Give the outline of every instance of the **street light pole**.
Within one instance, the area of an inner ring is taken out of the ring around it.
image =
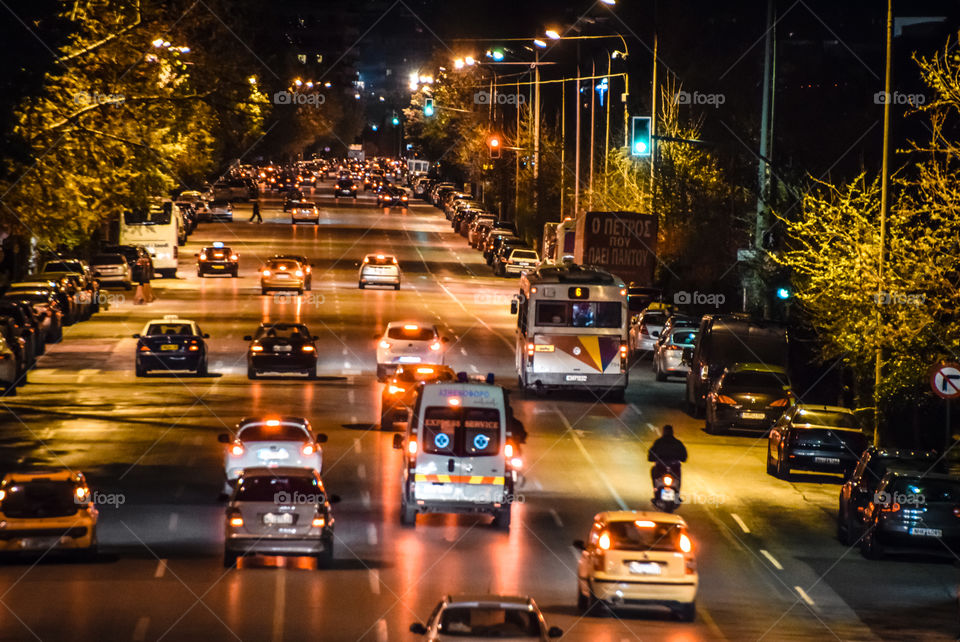
[[[604,191],[607,187],[608,173],[609,147],[610,121],[610,91],[609,91],[612,57],[608,54],[607,61],[606,89],[602,92],[606,103],[605,126],[604,168]]]
[[[891,110],[892,58],[893,10],[892,6],[893,0],[887,0],[886,47],[885,79],[884,90],[885,91],[882,154],[880,220],[880,227],[878,265],[878,302],[883,293],[886,233],[886,221],[888,208],[890,123]],[[879,417],[879,389],[882,378],[882,349],[878,341],[875,353],[874,412],[874,443],[878,443],[880,422]],[[878,322],[880,318],[879,306],[877,306]]]
[[[565,94],[566,78],[561,83],[561,160],[560,183],[560,220],[562,221],[564,217],[565,191],[565,175],[566,171],[565,160],[565,115],[566,111],[565,98]]]
[[[591,60],[591,75],[590,94],[591,98],[590,121],[591,132],[590,133],[590,156],[589,177],[588,208],[592,211],[593,203],[594,179],[595,153],[595,106],[596,100],[594,88],[594,79],[596,75],[595,64],[595,60]]]
[[[575,127],[576,131],[575,142],[575,167],[574,190],[574,217],[579,217],[579,189],[580,167],[580,141],[581,131],[580,116],[580,91],[581,85],[579,63],[577,69],[576,88],[574,98],[576,102],[576,108]]]

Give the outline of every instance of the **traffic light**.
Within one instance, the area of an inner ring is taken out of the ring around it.
[[[501,152],[500,141],[497,136],[491,136],[488,140],[488,145],[490,152],[490,158],[496,159],[501,157]]]
[[[631,120],[630,152],[631,156],[646,157],[651,155],[651,117],[634,116]]]
[[[779,300],[786,301],[792,297],[792,290],[788,287],[782,286],[777,288],[776,295]]]
[[[428,117],[432,117],[434,114],[434,106],[432,98],[425,98],[423,109],[424,116]]]
[[[400,122],[399,118],[395,115],[392,117],[392,121],[391,121],[393,126],[397,126],[401,123]]]

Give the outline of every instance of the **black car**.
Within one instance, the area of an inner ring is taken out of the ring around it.
[[[21,328],[11,317],[0,314],[0,332],[15,356],[17,377],[14,383],[15,386],[20,386],[26,383],[27,373],[32,366],[35,359],[32,349],[23,333]]]
[[[528,250],[533,249],[521,239],[515,240],[506,240],[502,241],[494,254],[492,261],[492,265],[494,273],[499,276],[506,276],[505,265],[510,256],[512,251],[518,249],[524,249]]]
[[[840,407],[804,405],[791,406],[774,424],[769,434],[766,470],[768,474],[785,479],[794,470],[841,474],[845,477],[851,474],[869,442],[852,411]]]
[[[758,363],[740,363],[727,368],[711,389],[706,399],[706,431],[710,434],[719,434],[733,428],[769,430],[793,402],[789,379],[783,369]]]
[[[852,545],[861,537],[864,529],[864,519],[869,504],[873,501],[876,490],[884,476],[891,468],[912,469],[922,472],[946,472],[946,465],[935,451],[886,448],[869,446],[863,453],[854,471],[842,486],[840,492],[837,519],[837,537],[843,544]]]
[[[51,289],[41,288],[27,291],[23,290],[5,293],[1,300],[10,300],[28,305],[32,308],[42,333],[44,343],[55,343],[61,341],[63,337],[63,312],[56,294]]]
[[[288,189],[284,198],[282,212],[288,212],[292,206],[302,200],[304,197],[302,190],[298,188],[291,189]]]
[[[383,207],[408,207],[409,198],[404,190],[394,187],[388,187],[378,192],[377,197],[378,206]]]
[[[310,333],[305,325],[296,323],[265,323],[260,325],[255,335],[243,337],[245,341],[250,341],[247,358],[248,378],[254,379],[263,372],[275,372],[282,373],[297,372],[306,374],[311,379],[316,377],[317,359],[316,339]]]
[[[115,253],[123,255],[127,260],[132,272],[132,279],[137,282],[148,281],[152,279],[154,275],[154,269],[153,260],[149,252],[144,246],[138,245],[115,245],[102,248],[103,253]]]
[[[197,255],[197,277],[203,277],[210,274],[230,275],[234,278],[238,277],[239,256],[221,242],[214,242],[212,246],[204,247]]]
[[[880,559],[893,548],[906,552],[919,552],[955,556],[954,552],[960,545],[960,478],[940,473],[929,473],[893,468],[884,475],[864,513],[864,534],[860,541],[861,553],[869,559]]]
[[[522,240],[514,234],[500,234],[488,239],[486,250],[484,252],[484,257],[488,265],[492,265],[497,252],[501,244],[505,242],[514,242]]]
[[[356,200],[358,187],[356,183],[350,178],[339,178],[337,181],[333,191],[335,197],[345,196],[355,198]]]
[[[142,333],[133,335],[138,341],[136,349],[135,365],[136,377],[144,376],[152,370],[179,371],[194,371],[197,375],[204,376],[208,374],[207,348],[205,340],[210,336],[203,333],[195,322],[179,318],[175,315],[168,315],[161,319],[148,322]]]
[[[11,317],[24,328],[27,329],[33,343],[35,356],[42,355],[45,351],[46,336],[41,324],[41,320],[31,304],[22,300],[6,298],[0,298],[0,313]]]

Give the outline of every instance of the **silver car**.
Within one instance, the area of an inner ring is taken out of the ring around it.
[[[319,473],[315,470],[289,467],[270,468],[255,467],[244,470],[229,501],[226,512],[224,567],[233,567],[240,556],[257,554],[288,556],[310,556],[316,558],[318,568],[331,565],[333,558],[333,534],[334,520],[330,505],[339,501],[339,496],[328,496]]]
[[[368,285],[382,285],[393,286],[395,290],[400,290],[401,272],[396,257],[391,255],[381,254],[368,254],[364,258],[359,271],[358,284],[360,289],[364,289]]]
[[[97,254],[90,263],[95,277],[99,280],[102,285],[119,285],[128,290],[132,288],[132,273],[126,258],[120,254]]]
[[[547,627],[541,612],[532,598],[523,596],[485,595],[458,595],[444,597],[434,610],[426,625],[416,622],[410,626],[410,632],[425,636],[429,642],[453,640],[507,639],[517,641],[533,641],[544,642],[549,639],[563,637],[563,631],[558,627]]]
[[[322,444],[328,440],[324,433],[313,434],[308,419],[293,416],[272,418],[252,417],[240,420],[233,435],[226,433],[219,435],[219,441],[227,445],[225,456],[225,475],[229,491],[246,468],[257,467],[277,468],[282,467],[308,468],[320,472],[322,468]]]
[[[664,332],[666,332],[657,343],[653,357],[653,369],[657,381],[666,381],[669,376],[686,376],[690,367],[682,362],[683,348],[694,348],[698,332],[698,328],[680,327],[675,327]]]
[[[659,309],[647,309],[635,317],[631,324],[628,337],[629,345],[632,354],[652,354],[667,317],[667,312]]]

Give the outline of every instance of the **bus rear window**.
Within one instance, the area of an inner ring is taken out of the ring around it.
[[[563,302],[539,301],[536,305],[536,325],[543,326],[568,327],[617,328],[622,325],[622,307],[620,302],[612,301],[587,302],[583,301],[573,302],[569,301]]]
[[[172,204],[165,202],[163,207],[152,207],[148,209],[140,209],[124,212],[123,216],[125,225],[166,225],[170,224],[172,216]]]

